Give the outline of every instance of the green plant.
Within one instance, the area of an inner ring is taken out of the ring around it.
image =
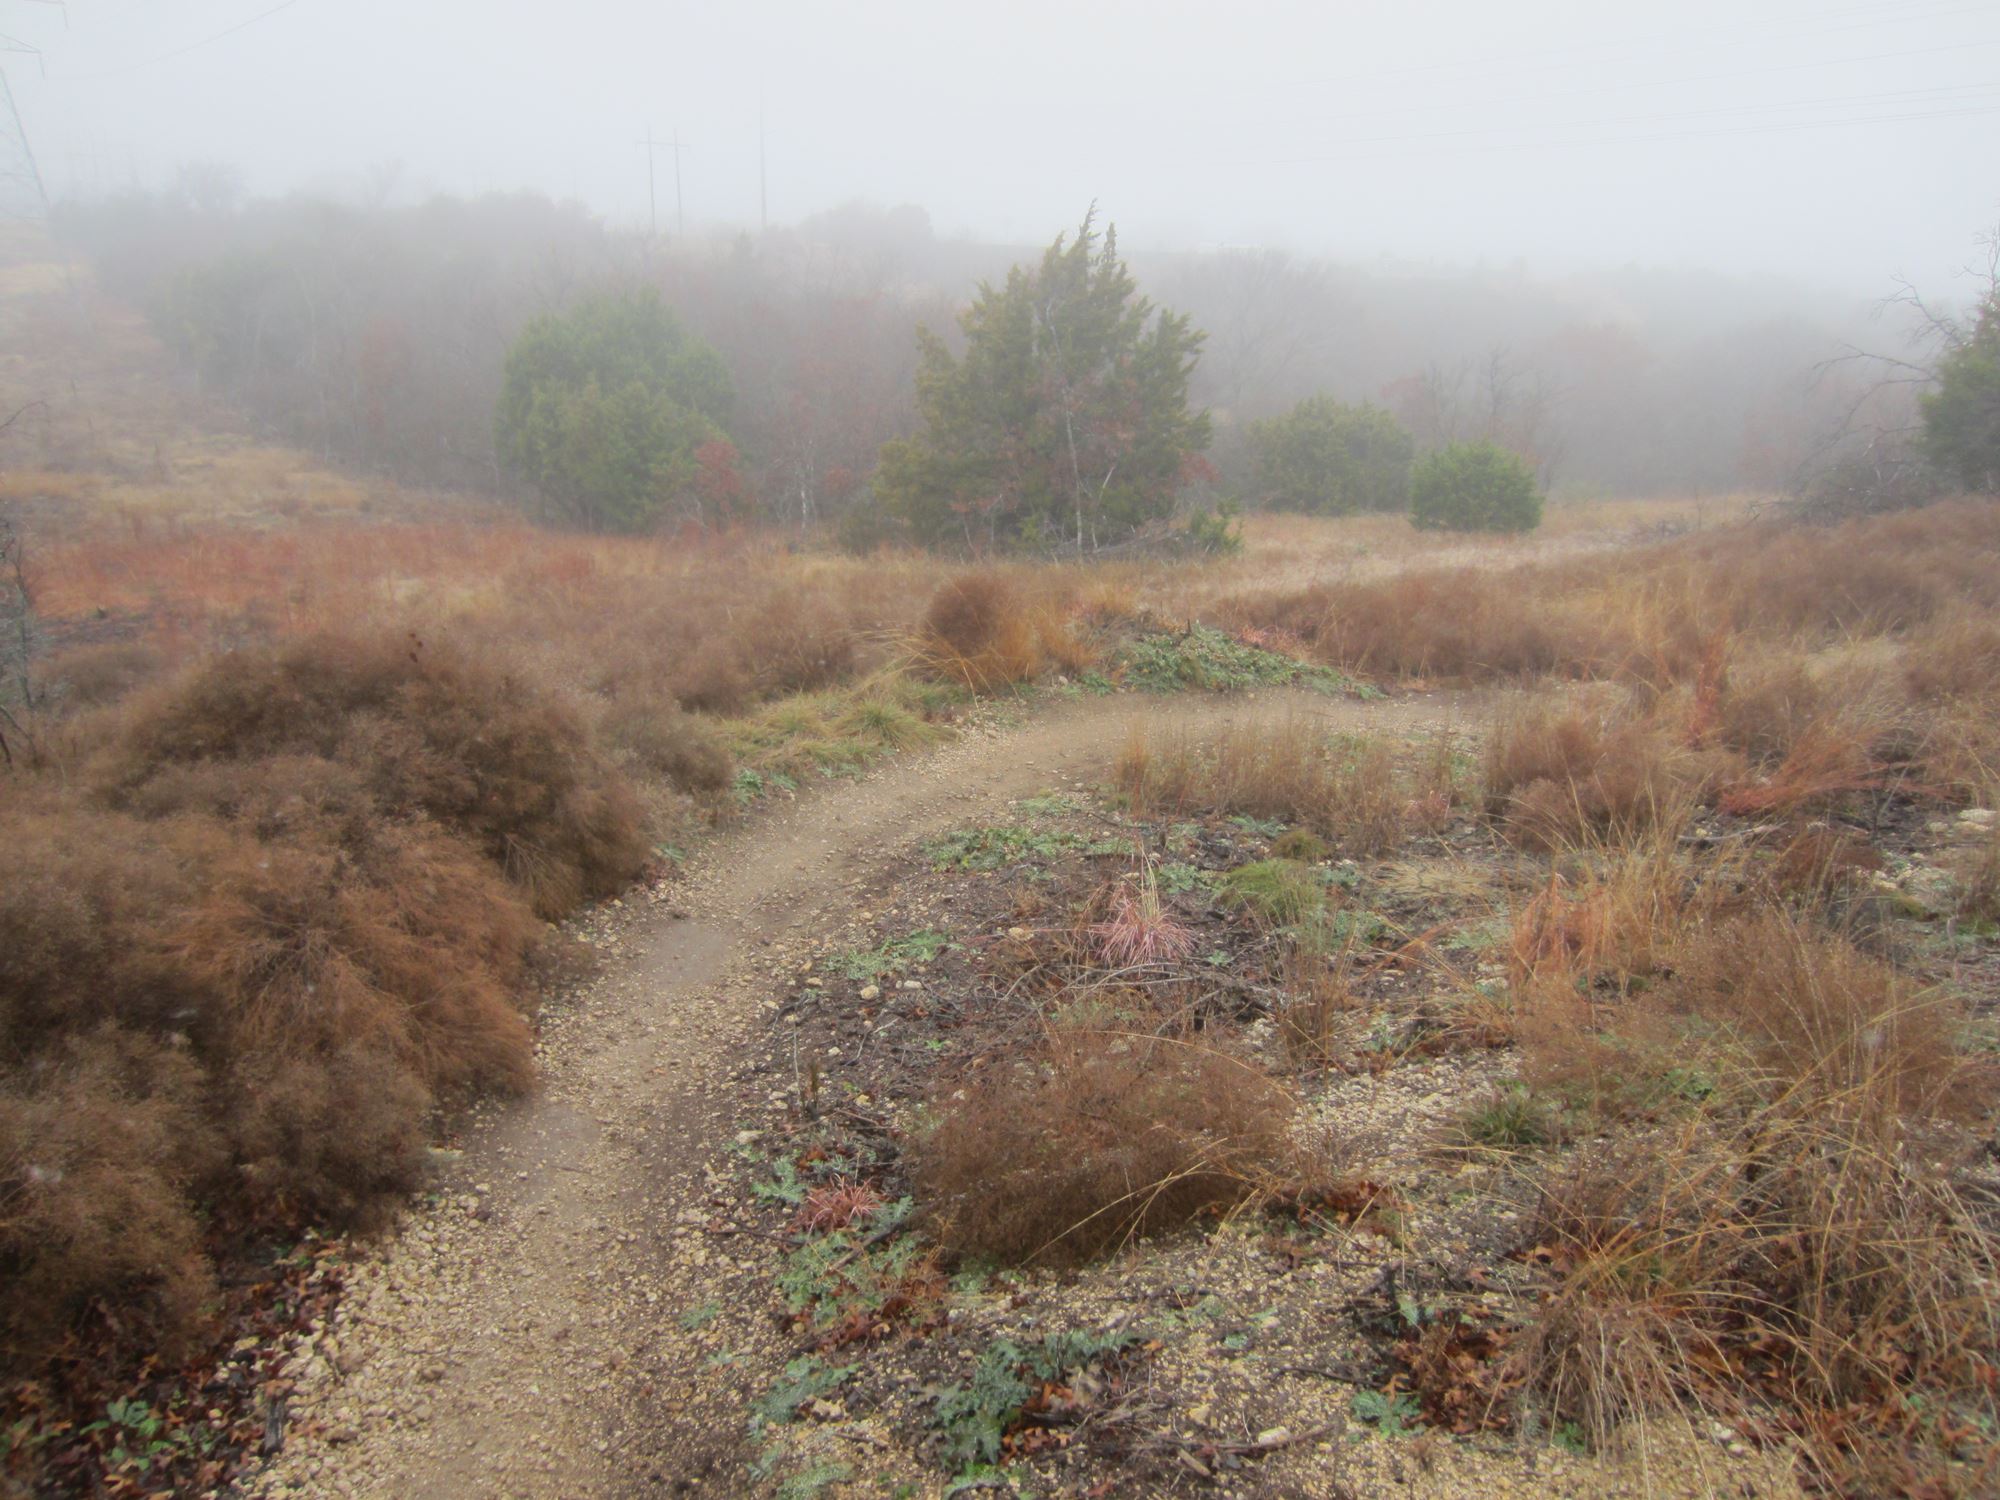
[[[495,428],[500,452],[538,493],[549,518],[597,529],[637,530],[654,524],[670,502],[704,519],[705,501],[718,468],[733,468],[733,449],[725,466],[717,447],[728,448],[720,427],[733,401],[727,372],[716,352],[684,329],[656,292],[587,296],[562,313],[546,314],[526,326],[507,355]]]
[[[925,844],[925,853],[939,869],[990,871],[1026,861],[1049,861],[1066,850],[1081,847],[1084,842],[1078,835],[1062,830],[1039,830],[1015,826],[997,826],[954,831]]]
[[[1288,859],[1310,864],[1324,860],[1332,854],[1330,846],[1316,834],[1307,829],[1295,828],[1280,835],[1273,843],[1271,851],[1274,857]]]
[[[796,1165],[790,1157],[781,1157],[772,1162],[773,1174],[771,1180],[753,1182],[752,1194],[760,1200],[796,1207],[804,1203],[808,1190],[806,1184],[800,1180]]]
[[[1454,1122],[1452,1134],[1463,1144],[1509,1150],[1549,1145],[1562,1138],[1561,1109],[1522,1083],[1512,1081],[1498,1087],[1490,1095],[1468,1107]]]
[[[815,1356],[807,1355],[791,1361],[785,1366],[781,1377],[766,1394],[753,1403],[749,1419],[749,1434],[755,1440],[768,1429],[789,1424],[802,1406],[835,1390],[856,1372],[858,1365],[829,1366]]]
[[[135,1468],[141,1475],[149,1473],[156,1463],[177,1453],[181,1445],[162,1435],[166,1428],[165,1418],[146,1403],[129,1399],[117,1399],[106,1404],[106,1419],[84,1426],[80,1431],[85,1436],[102,1430],[114,1433],[114,1444],[108,1456],[112,1469]]]
[[[1418,1429],[1421,1409],[1417,1398],[1407,1393],[1386,1394],[1370,1390],[1355,1392],[1350,1407],[1352,1414],[1359,1420],[1374,1426],[1381,1436],[1392,1439],[1410,1436]]]
[[[710,1301],[682,1311],[677,1320],[680,1327],[688,1331],[696,1331],[709,1325],[721,1312],[720,1304]]]
[[[945,933],[927,929],[917,931],[900,938],[886,940],[873,950],[850,950],[830,959],[830,967],[845,978],[858,982],[867,982],[933,961],[954,945]]]
[[[851,1230],[837,1230],[811,1239],[788,1256],[776,1280],[790,1313],[820,1330],[856,1312],[878,1313],[894,1298],[910,1300],[919,1283],[928,1283],[933,1277],[933,1262],[916,1236],[898,1234],[878,1244],[869,1244]],[[885,1207],[869,1219],[869,1237],[895,1229],[909,1214],[913,1203],[907,1197]]]
[[[1024,1346],[1005,1340],[993,1342],[981,1355],[969,1384],[936,1390],[934,1421],[941,1431],[946,1458],[954,1465],[999,1462],[1004,1438],[1022,1416],[1024,1408],[1042,1382],[1057,1381],[1127,1348],[1134,1340],[1132,1333],[1097,1334],[1085,1331],[1067,1331]]]
[[[1243,534],[1240,507],[1232,499],[1219,501],[1212,509],[1192,512],[1182,527],[1181,536],[1184,546],[1192,552],[1213,556],[1236,556],[1243,550]]]
[[[1336,692],[1350,685],[1339,673],[1239,640],[1215,628],[1197,623],[1180,632],[1143,635],[1125,649],[1125,676],[1129,684],[1154,692],[1205,691],[1236,691],[1256,686],[1297,684]]]
[[[815,1500],[828,1486],[848,1480],[853,1474],[852,1465],[842,1462],[822,1462],[798,1473],[789,1476],[779,1483],[775,1492],[776,1500]]]
[[[1535,529],[1541,522],[1543,497],[1532,469],[1517,455],[1493,443],[1455,443],[1425,457],[1413,470],[1410,483],[1412,523],[1420,528],[1491,532],[1523,532]]]
[[[1990,292],[1981,306],[1971,331],[1942,357],[1936,371],[1936,388],[1919,396],[1925,457],[1971,492],[2000,492],[2000,290]]]
[[[1229,904],[1248,909],[1277,926],[1301,927],[1325,911],[1327,896],[1326,885],[1313,869],[1292,859],[1274,858],[1253,862],[1222,873],[1214,881],[1218,895]]]
[[[1414,445],[1411,436],[1391,414],[1369,404],[1351,408],[1323,394],[1307,397],[1282,416],[1251,425],[1249,438],[1260,502],[1272,508],[1333,515],[1401,509],[1407,502]]]

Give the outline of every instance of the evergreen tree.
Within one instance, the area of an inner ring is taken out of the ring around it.
[[[1260,500],[1272,508],[1331,515],[1401,509],[1408,504],[1410,469],[1414,452],[1413,438],[1390,413],[1369,404],[1347,406],[1321,393],[1301,400],[1288,414],[1251,425],[1249,437]]]
[[[1970,336],[1946,353],[1937,368],[1937,388],[1920,397],[1924,455],[1954,482],[1976,492],[2000,492],[2000,292],[1987,299]]]
[[[925,427],[916,437],[884,446],[875,486],[876,503],[920,542],[1088,551],[1126,538],[1142,526],[1171,514],[1180,489],[1205,465],[1209,418],[1187,408],[1188,384],[1202,340],[1184,317],[1153,309],[1117,256],[1114,230],[1097,233],[1089,214],[1074,240],[1060,235],[1033,271],[1016,265],[1000,289],[985,283],[960,321],[967,344],[960,359],[930,330],[922,330],[916,402]]]
[[[728,374],[715,350],[688,332],[654,292],[586,297],[564,313],[546,315],[527,325],[508,354],[496,422],[498,445],[509,464],[534,487],[549,518],[594,529],[637,530],[656,524],[671,503],[698,504],[702,471],[698,453],[719,441],[733,399]]]

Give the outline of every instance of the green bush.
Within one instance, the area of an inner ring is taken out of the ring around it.
[[[549,519],[598,529],[639,530],[656,524],[672,504],[699,512],[705,477],[700,452],[725,439],[721,427],[733,400],[728,375],[715,351],[685,330],[653,292],[588,297],[564,313],[543,316],[526,327],[507,356],[496,425],[497,442],[505,459],[535,490]]]
[[[1531,469],[1519,456],[1488,441],[1454,444],[1424,457],[1411,476],[1411,520],[1418,528],[1492,532],[1526,532],[1535,529],[1542,519],[1543,497]]]
[[[1408,501],[1413,439],[1391,414],[1371,405],[1347,406],[1325,395],[1308,397],[1283,416],[1252,425],[1249,436],[1259,495],[1267,507],[1332,515],[1401,509]]]
[[[1938,388],[1920,397],[1924,455],[1954,481],[1977,493],[2000,491],[2000,293],[1984,305],[1971,337],[1944,356],[1937,369]]]

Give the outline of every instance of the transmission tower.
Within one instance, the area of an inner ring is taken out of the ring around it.
[[[47,221],[48,201],[44,183],[18,111],[4,68],[0,68],[0,221]],[[0,34],[0,51],[39,56],[39,49]]]

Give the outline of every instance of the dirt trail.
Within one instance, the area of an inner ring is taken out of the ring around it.
[[[677,1492],[722,1460],[742,1417],[695,1369],[663,1261],[674,1228],[704,1217],[703,1166],[737,1128],[729,1073],[772,988],[769,977],[882,885],[913,841],[1000,814],[1008,800],[1103,772],[1138,720],[1210,723],[1306,713],[1344,725],[1402,732],[1451,722],[1465,704],[1439,695],[1360,703],[1290,691],[1225,698],[1079,700],[1037,713],[1020,727],[974,731],[937,752],[899,759],[866,779],[819,790],[712,843],[683,882],[627,898],[614,923],[616,953],[601,980],[548,1028],[541,1091],[476,1122],[431,1200],[375,1262],[357,1274],[336,1324],[298,1355],[291,1438],[258,1491],[427,1500],[459,1496],[594,1497]]]

